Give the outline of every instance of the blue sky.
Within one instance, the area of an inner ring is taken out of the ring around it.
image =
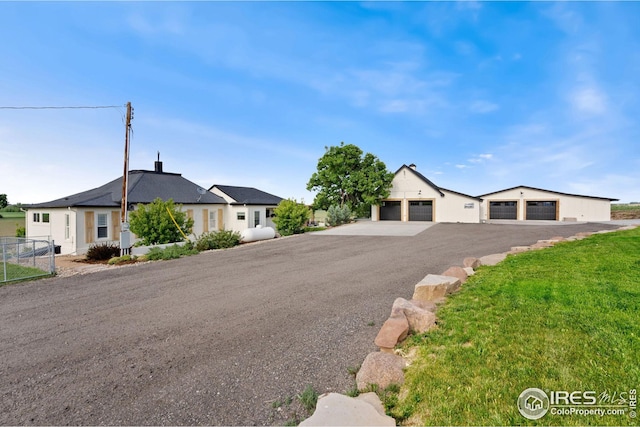
[[[640,201],[640,25],[640,2],[565,2],[517,3],[495,2],[147,2],[0,2],[0,106],[123,106],[130,100],[134,108],[130,169],[152,169],[159,150],[165,171],[176,172],[206,188],[216,184],[253,186],[283,197],[311,202],[314,195],[304,189],[326,146],[350,143],[378,156],[392,172],[410,162],[439,186],[475,196],[522,184],[565,192]],[[124,107],[116,109],[78,110],[0,110],[0,193],[6,193],[11,203],[39,203],[97,187],[121,175],[124,145]]]

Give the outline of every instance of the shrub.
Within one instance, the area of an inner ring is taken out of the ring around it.
[[[221,249],[233,247],[240,243],[241,235],[237,232],[229,230],[221,230],[202,234],[196,241],[195,248],[199,251],[204,251],[212,249]]]
[[[190,245],[186,245],[180,246],[175,244],[165,248],[155,247],[150,249],[150,250],[146,255],[146,259],[151,260],[165,260],[176,259],[185,256],[197,254],[199,252]]]
[[[273,220],[276,225],[278,231],[281,235],[285,236],[302,233],[305,225],[308,221],[310,217],[310,208],[291,199],[287,199],[280,202],[274,211],[275,217]]]
[[[16,232],[16,236],[14,237],[26,237],[26,228],[17,224]]]
[[[138,205],[135,211],[130,213],[130,230],[146,245],[163,244],[184,241],[183,234],[188,235],[191,233],[194,223],[193,219],[187,217],[186,213],[180,210],[180,205],[176,206],[172,199],[165,201],[157,197],[153,202],[147,205]],[[171,217],[172,215],[179,227],[178,228]]]
[[[104,261],[109,260],[120,255],[120,249],[118,245],[114,243],[110,242],[103,242],[105,243],[92,244],[89,248],[86,254],[86,259],[96,261]]]
[[[327,223],[332,226],[336,226],[350,222],[351,218],[351,211],[347,205],[340,206],[332,205],[327,211]]]
[[[114,265],[131,261],[136,261],[138,257],[129,255],[123,255],[123,256],[111,258],[108,262],[109,265]]]

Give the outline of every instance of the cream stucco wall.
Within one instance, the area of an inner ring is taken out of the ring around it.
[[[518,187],[512,189],[491,194],[483,197],[483,203],[481,215],[483,220],[489,220],[489,205],[491,201],[517,201],[518,220],[526,220],[526,201],[557,201],[557,220],[562,221],[572,220],[581,221],[610,221],[610,201],[607,199],[601,199],[584,196],[565,195],[552,192],[524,187]]]
[[[443,195],[406,167],[397,172],[392,182],[392,186],[389,197],[384,200],[401,201],[401,221],[409,221],[409,201],[431,200],[433,204],[433,222],[455,222],[476,223],[480,222],[480,200],[446,190],[441,188]],[[372,206],[371,216],[373,221],[379,221],[379,206]]]

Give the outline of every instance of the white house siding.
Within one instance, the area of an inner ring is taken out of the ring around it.
[[[234,231],[241,232],[249,228],[253,228],[257,225],[275,227],[271,219],[272,218],[267,218],[267,210],[271,210],[272,208],[263,206],[247,205],[230,205],[226,207],[227,217],[228,218],[223,228]],[[238,219],[238,214],[244,214],[244,219]],[[258,222],[256,225],[256,219]]]
[[[513,201],[517,202],[517,220],[526,220],[526,211],[527,201],[555,201],[557,204],[556,210],[557,210],[556,220],[561,221],[610,221],[610,200],[585,196],[561,194],[549,191],[524,187],[515,188],[483,196],[482,217],[483,220],[490,220],[490,201]]]
[[[119,241],[120,233],[120,209],[91,207],[89,208],[52,208],[28,210],[27,233],[27,238],[49,238],[54,240],[56,245],[61,245],[61,254],[76,254],[81,255],[87,252],[91,245],[98,243]],[[205,220],[205,216],[212,211],[216,211],[216,222],[224,221],[224,213],[218,214],[218,209],[223,210],[225,205],[182,205],[182,211],[189,213],[194,220],[194,226],[190,238],[199,236],[206,231],[213,231],[208,225],[209,219]],[[106,214],[106,237],[98,238],[98,214]],[[40,222],[33,222],[33,213],[40,213]],[[45,213],[49,214],[49,223],[42,222],[42,215]],[[66,225],[66,215],[69,215],[69,230],[67,236]],[[131,243],[135,243],[136,238],[133,234]],[[89,219],[89,224],[85,221]]]

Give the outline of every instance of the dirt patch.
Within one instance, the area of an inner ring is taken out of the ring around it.
[[[611,220],[637,219],[640,219],[640,207],[637,208],[639,209],[619,210],[612,210],[611,215]]]

